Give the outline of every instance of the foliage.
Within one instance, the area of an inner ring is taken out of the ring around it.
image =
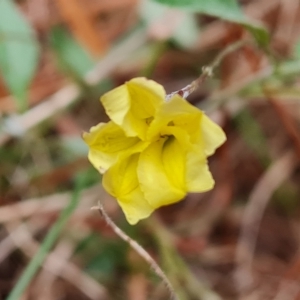
[[[204,0],[153,0],[159,3],[182,9],[188,10],[188,11],[201,13],[209,15],[216,17],[245,26],[253,35],[259,44],[265,46],[268,44],[269,36],[267,30],[261,25],[245,16],[239,6],[237,0],[212,0],[208,1]]]
[[[19,11],[12,1],[8,0],[2,0],[0,3],[0,66],[1,72],[7,85],[18,102],[19,109],[24,109],[27,105],[28,89],[37,67],[39,55],[39,46],[35,36],[34,30]]]

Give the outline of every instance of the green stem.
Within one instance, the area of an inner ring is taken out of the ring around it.
[[[76,179],[75,185],[75,189],[72,196],[71,200],[68,206],[63,210],[58,219],[54,224],[45,238],[39,249],[33,258],[28,265],[11,292],[7,299],[8,300],[18,300],[21,298],[22,294],[27,287],[45,259],[48,253],[55,243],[68,220],[71,215],[76,208],[78,204],[79,200],[80,192],[84,186],[85,181],[85,177],[81,173]]]

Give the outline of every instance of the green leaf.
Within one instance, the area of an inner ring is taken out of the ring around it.
[[[87,72],[93,68],[94,64],[93,60],[89,55],[72,37],[66,30],[60,27],[55,27],[50,34],[50,38],[51,46],[55,52],[58,63],[60,67],[70,75],[75,77],[75,79],[81,79],[85,76]]]
[[[240,24],[244,26],[252,33],[254,37],[261,46],[267,46],[269,39],[269,35],[266,29],[256,21],[250,19],[244,15],[239,6],[236,0],[152,0],[159,3],[170,6],[179,8],[184,9],[188,11],[206,14],[226,20],[232,22]]]
[[[174,33],[173,38],[176,43],[183,48],[189,48],[193,46],[197,40],[199,36],[200,32],[195,16],[191,13],[186,13],[180,25],[176,29]]]
[[[173,32],[172,38],[180,47],[184,48],[188,48],[194,45],[195,42],[198,38],[200,30],[196,20],[194,14],[190,12],[185,12],[182,16],[180,22]],[[159,19],[161,19],[166,12],[168,8],[165,6],[155,2],[149,1],[143,1],[140,6],[140,14],[142,18],[148,25],[148,26],[154,23]]]
[[[24,109],[27,104],[27,93],[29,85],[35,73],[39,55],[39,47],[34,35],[34,31],[13,3],[13,1],[7,0],[0,0],[0,68],[1,74],[5,82],[12,94],[16,97],[17,103],[20,109]]]

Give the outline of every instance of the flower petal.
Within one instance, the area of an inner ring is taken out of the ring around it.
[[[130,98],[126,85],[122,85],[104,94],[100,99],[100,100],[104,107],[107,114],[112,121],[119,125],[122,125],[123,121],[130,109],[131,103]]]
[[[200,131],[199,125],[203,113],[184,99],[178,95],[174,95],[169,101],[165,102],[160,106],[158,111],[148,130],[148,139],[152,140],[156,139],[161,132],[161,130],[167,126],[171,127],[174,126],[182,129],[188,133],[190,137],[191,142],[197,141]]]
[[[154,210],[149,204],[146,200],[140,188],[138,187],[126,195],[125,195],[121,197],[117,198],[118,202],[122,209],[125,215],[127,220],[131,225],[135,225],[139,220],[147,218]]]
[[[139,154],[137,153],[120,160],[110,168],[103,176],[102,184],[106,191],[117,199],[128,221],[132,225],[137,223],[141,219],[148,217],[152,212],[155,209],[149,205],[144,196],[139,186],[137,175],[137,169]]]
[[[205,150],[206,155],[208,156],[212,155],[219,146],[223,144],[226,140],[226,136],[222,128],[215,123],[209,118],[204,114],[203,114],[201,122],[201,127]]]
[[[100,151],[111,153],[115,153],[126,149],[134,145],[140,141],[137,137],[127,137],[122,129],[113,122],[109,122],[107,123],[101,123],[91,128],[89,133],[84,133],[83,137],[86,143],[90,146]]]
[[[98,169],[102,173],[114,163],[117,159],[120,153],[123,153],[130,149],[139,144],[140,140],[135,137],[126,137],[124,133],[121,128],[112,122],[107,123],[101,123],[91,128],[89,133],[84,133],[83,136],[84,141],[87,143],[90,149],[88,157],[91,162],[97,170]]]
[[[202,151],[198,151],[196,149],[193,151],[188,151],[186,158],[186,179],[185,177],[187,189],[190,192],[204,192],[212,189],[214,185],[214,181],[209,169],[206,157],[204,156]]]
[[[182,148],[183,149],[187,150],[192,148],[193,150],[194,146],[190,141],[190,137],[187,132],[183,129],[175,126],[165,126],[165,127],[161,129],[160,135],[163,136],[172,136],[176,138]]]
[[[92,165],[102,174],[104,174],[109,167],[116,161],[117,157],[116,155],[113,155],[99,151],[92,149],[90,149],[88,154],[88,158]]]
[[[152,207],[157,208],[161,206],[170,204],[176,202],[180,200],[185,197],[186,191],[181,187],[175,186],[168,177],[167,173],[166,173],[162,159],[162,154],[163,148],[166,138],[161,138],[161,139],[153,143],[141,153],[138,165],[138,178],[140,183],[141,189],[144,194],[146,199]]]
[[[122,127],[127,136],[133,136],[131,137],[138,136],[143,138],[146,129],[146,125],[147,125],[145,121],[139,118],[134,117],[131,111],[131,106],[132,100],[126,84],[121,86],[120,86],[105,94],[101,97],[101,101],[104,107],[107,114],[113,122]]]
[[[127,82],[126,84],[131,100],[131,107],[133,115],[140,118],[145,119],[154,116],[155,113],[158,107],[164,103],[166,94],[164,88],[159,84],[154,81],[143,78],[136,78]]]
[[[214,182],[208,167],[206,156],[202,147],[198,144],[191,144],[185,131],[177,127],[173,126],[168,128],[164,131],[173,135],[175,139],[166,147],[164,147],[164,154],[169,160],[165,159],[168,163],[168,167],[165,163],[165,168],[168,174],[168,178],[177,186],[177,185],[185,187],[188,192],[203,192],[212,189]]]
[[[102,184],[106,191],[113,196],[117,198],[121,198],[123,196],[128,194],[138,187],[139,184],[136,171],[138,162],[139,155],[140,154],[136,153],[124,159],[119,159],[115,164],[111,166],[103,176]]]
[[[101,97],[101,101],[105,109],[108,116],[117,124],[121,126],[126,133],[127,136],[137,136],[144,140],[146,132],[148,126],[147,119],[153,117],[158,107],[163,103],[165,96],[165,92],[162,86],[152,80],[148,80],[145,78],[135,78],[107,93]]]
[[[136,118],[132,113],[130,110],[124,119],[123,123],[121,125],[123,129],[127,136],[135,137],[136,136],[143,140],[145,140],[146,132],[148,127],[147,120],[145,119]]]
[[[169,180],[174,186],[179,188],[184,191],[185,189],[186,191],[185,176],[186,168],[185,164],[186,158],[186,153],[180,144],[178,140],[173,137],[169,137],[165,143],[163,147],[162,154],[162,162],[167,176]]]

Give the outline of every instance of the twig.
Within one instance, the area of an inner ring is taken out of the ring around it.
[[[61,261],[53,260],[49,259],[49,257],[45,260],[44,264],[48,264],[50,272],[44,268],[40,270],[39,274],[36,276],[34,289],[38,299],[51,300],[56,296],[52,294],[55,289],[55,284],[58,279],[59,275],[63,272],[66,266],[72,258],[75,251],[76,243],[72,241],[68,241],[67,238],[61,240],[56,246],[51,253],[51,254],[55,253],[57,257],[59,257]],[[98,293],[97,297],[105,297],[106,292]],[[77,228],[71,228],[76,232],[81,230],[77,223]],[[83,276],[84,270],[78,269],[83,273],[79,274],[79,278]],[[83,290],[88,290],[88,287],[83,284]],[[104,290],[100,283],[99,285],[99,291]]]
[[[33,278],[36,274],[43,263],[44,259],[45,259],[58,238],[60,234],[67,222],[69,218],[76,208],[78,204],[80,196],[81,191],[86,182],[86,175],[82,173],[77,175],[75,182],[75,187],[72,196],[68,205],[61,213],[59,217],[53,225],[42,242],[41,246],[38,250],[35,255],[30,262],[26,267],[19,279],[8,296],[6,300],[11,300],[20,299],[21,296],[30,283]]]
[[[285,299],[286,300],[298,299],[300,298],[296,296],[300,293],[299,281],[298,281],[300,269],[300,265],[299,236],[299,223],[297,220],[296,222],[292,222],[293,231],[295,232],[295,236],[297,237],[298,246],[298,250],[295,256],[291,261],[290,265],[285,272],[281,281],[278,286],[278,292],[274,299],[275,300]]]
[[[223,89],[213,92],[212,95],[208,96],[202,103],[203,110],[207,113],[211,113],[224,104],[230,100],[232,100],[232,96],[236,94],[249,85],[252,84],[258,83],[267,78],[271,76],[274,72],[275,67],[268,65],[254,73],[234,83]]]
[[[107,293],[106,289],[94,279],[85,273],[73,263],[61,257],[56,248],[50,253],[48,253],[47,258],[41,267],[55,276],[62,278],[79,289],[86,296],[91,299],[103,299]],[[13,242],[26,256],[30,258],[34,257],[41,245],[36,241],[32,235],[36,224],[30,228],[23,223],[16,222],[12,222],[5,225],[6,228],[9,233],[9,237]]]
[[[288,151],[276,161],[271,166],[260,179],[254,188],[251,194],[243,216],[243,220],[241,226],[240,236],[238,241],[236,253],[236,264],[235,279],[237,288],[239,292],[243,292],[252,285],[252,276],[251,268],[253,260],[259,228],[264,212],[269,200],[276,189],[288,178],[289,178],[297,166],[294,161],[296,157],[292,151]]]
[[[51,213],[61,211],[67,204],[71,196],[71,192],[65,192],[63,193],[58,193],[42,197],[33,198],[29,199],[23,199],[23,201],[8,205],[2,206],[0,208],[0,224],[3,223],[10,222],[21,219],[30,218],[32,215],[37,214],[40,216]],[[95,196],[103,193],[102,187],[98,185],[88,188],[84,189],[82,193],[82,198],[76,210],[72,216],[73,217],[83,216],[89,213],[87,210],[88,206],[89,208],[95,200]],[[112,212],[117,206],[112,204],[110,207]]]
[[[290,53],[294,44],[296,43],[295,39],[298,39],[297,35],[295,35],[295,29],[298,25],[298,21],[299,1],[289,0],[282,0],[278,3],[280,7],[277,19],[275,31],[272,37],[273,43],[275,42],[276,45],[280,46],[279,50],[283,50]]]
[[[186,98],[200,86],[208,77],[212,77],[214,71],[216,67],[218,67],[224,58],[224,57],[240,48],[244,45],[250,41],[246,40],[241,40],[239,41],[231,44],[218,54],[216,58],[213,60],[211,64],[202,68],[202,74],[195,80],[192,83],[181,89],[171,93],[166,96],[166,101],[170,100],[173,96],[177,94],[184,98]]]
[[[290,280],[284,279],[279,285],[279,290],[277,294],[274,298],[273,300],[283,300],[281,299],[288,300],[293,300],[298,299],[299,291],[300,293],[299,282],[296,280]]]
[[[16,247],[16,243],[13,241],[16,240],[21,246],[25,244],[27,240],[27,236],[25,235],[24,234],[24,223],[20,223],[19,227],[15,225],[14,228],[7,227],[10,225],[4,224],[4,228],[8,229],[10,230],[9,235],[8,235],[0,241],[0,264],[14,251]],[[33,224],[35,225],[31,230],[31,234],[34,235],[40,230],[44,224]],[[13,221],[13,223],[18,223],[15,221]]]
[[[293,119],[288,113],[285,107],[266,90],[265,91],[265,92],[269,102],[275,111],[287,134],[292,142],[294,146],[295,151],[299,161],[300,163],[300,142],[299,131]]]
[[[90,208],[93,210],[98,210],[100,214],[104,219],[108,225],[116,234],[133,248],[151,267],[154,271],[162,280],[164,282],[170,293],[171,297],[172,300],[177,300],[177,297],[173,288],[169,280],[158,264],[155,261],[144,248],[131,238],[115,224],[105,211],[101,203],[99,201],[98,206],[97,206]]]

